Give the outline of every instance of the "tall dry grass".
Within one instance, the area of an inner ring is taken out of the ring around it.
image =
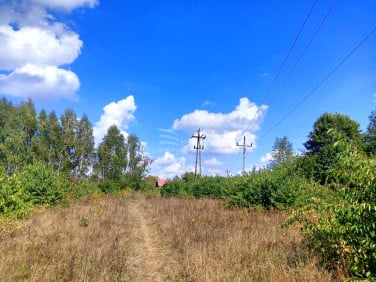
[[[33,281],[129,281],[134,279],[134,272],[128,258],[132,256],[131,240],[132,220],[129,216],[127,200],[120,197],[107,197],[96,201],[76,204],[66,209],[50,209],[42,214],[32,216],[26,223],[25,227],[21,230],[6,234],[1,233],[0,250],[1,255],[0,264],[0,281],[18,281],[22,280]]]
[[[285,215],[281,212],[248,211],[244,209],[238,210],[225,209],[218,201],[208,200],[165,198],[156,198],[149,201],[149,213],[153,215],[154,223],[175,251],[183,280],[188,281],[333,281],[334,279],[330,274],[317,266],[317,262],[302,245],[302,238],[297,229],[282,229],[277,226],[285,220]]]
[[[28,219],[23,228],[7,233],[0,231],[0,281],[169,281],[334,281],[329,273],[319,268],[315,260],[301,244],[302,239],[297,229],[281,229],[277,226],[286,218],[282,212],[271,212],[225,209],[218,201],[206,200],[166,198],[147,198],[139,194],[131,197],[111,196],[76,204],[64,209],[49,209]]]

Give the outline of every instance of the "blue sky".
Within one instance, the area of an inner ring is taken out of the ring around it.
[[[246,156],[247,169],[266,163],[276,137],[287,136],[297,152],[301,151],[315,120],[325,112],[341,112],[358,121],[364,131],[368,123],[368,114],[376,108],[376,34],[372,35],[341,67],[300,106],[279,124],[281,119],[295,107],[376,26],[376,4],[375,0],[301,1],[250,1],[238,0],[168,1],[26,0],[0,1],[0,95],[16,101],[32,97],[37,109],[55,110],[59,115],[67,108],[71,108],[79,115],[86,113],[93,124],[96,141],[100,141],[109,126],[116,123],[126,135],[134,132],[145,144],[145,150],[155,160],[150,173],[164,177],[171,177],[194,169],[195,156],[191,137],[199,128],[206,137],[202,154],[203,174],[224,174],[227,169],[233,174],[239,173],[242,167],[241,148],[235,145],[246,137],[247,143],[253,143]],[[305,48],[334,2],[334,8],[288,80],[284,83],[289,72]],[[276,76],[307,15],[315,2],[314,8],[279,76]]]

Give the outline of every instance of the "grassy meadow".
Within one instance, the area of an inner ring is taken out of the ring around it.
[[[18,228],[2,229],[0,235],[0,275],[2,281],[336,281],[332,275],[319,267],[317,261],[304,246],[302,237],[297,227],[283,228],[278,227],[287,217],[282,211],[273,211],[238,209],[227,209],[219,200],[148,197],[142,194],[110,195],[98,197],[73,204],[68,207],[51,208],[37,212],[18,224]]]

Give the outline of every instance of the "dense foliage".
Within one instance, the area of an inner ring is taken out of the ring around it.
[[[84,114],[80,119],[72,109],[66,109],[59,119],[55,112],[48,113],[43,109],[37,114],[32,101],[22,102],[16,105],[4,98],[0,102],[0,216],[12,214],[17,216],[22,216],[37,206],[44,205],[55,205],[63,202],[68,198],[76,198],[90,193],[119,191],[128,188],[140,189],[151,159],[144,155],[141,144],[137,136],[131,135],[126,138],[116,126],[111,126],[99,146],[95,148],[94,144],[93,129],[88,117]]]
[[[238,206],[250,207],[261,206],[266,209],[275,208],[284,208],[302,204],[307,200],[307,194],[311,186],[309,182],[304,178],[296,174],[296,168],[294,162],[287,162],[282,164],[273,166],[273,169],[264,169],[256,170],[246,175],[232,177],[208,176],[184,179],[184,177],[174,179],[163,186],[160,193],[165,196],[184,196],[205,197],[222,198],[231,206],[235,205]]]
[[[340,153],[336,155],[337,162],[327,171],[336,182],[333,189],[337,191],[339,196],[336,201],[326,202],[319,202],[314,206],[317,220],[313,220],[301,215],[296,218],[303,222],[303,233],[309,240],[309,247],[321,255],[322,261],[327,267],[340,269],[348,275],[364,278],[376,279],[376,164],[376,159],[368,157],[353,144],[343,139],[336,142],[335,147],[341,147]]]

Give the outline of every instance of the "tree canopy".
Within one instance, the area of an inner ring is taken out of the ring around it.
[[[283,163],[284,162],[290,159],[293,155],[293,147],[292,143],[287,139],[289,138],[285,136],[281,138],[276,137],[273,147],[272,154],[272,158],[271,162],[272,166]]]
[[[347,140],[359,145],[362,141],[362,137],[360,131],[360,127],[359,123],[351,119],[349,116],[337,113],[333,114],[329,113],[325,113],[316,120],[314,124],[313,129],[309,134],[309,140],[303,144],[309,153],[314,153],[320,151],[320,149],[327,145],[334,144],[337,140],[333,134],[330,134],[330,130],[334,130],[340,134],[347,139]]]

